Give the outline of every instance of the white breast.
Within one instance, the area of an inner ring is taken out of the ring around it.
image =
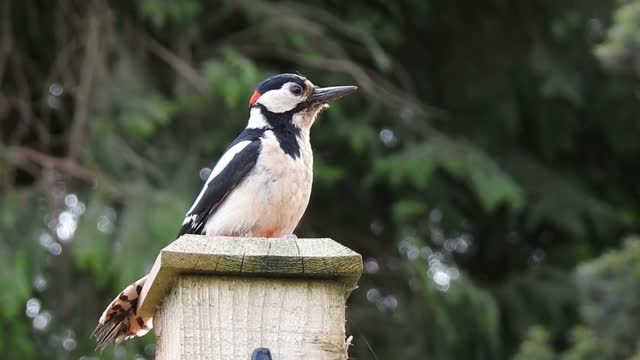
[[[305,211],[309,201],[313,178],[313,158],[308,131],[303,130],[300,135],[300,157],[293,158],[284,152],[271,131],[267,131],[262,141],[262,148],[256,166],[251,172],[228,196],[219,208],[206,224],[205,231],[207,235],[227,235],[276,237],[288,234],[292,234]]]

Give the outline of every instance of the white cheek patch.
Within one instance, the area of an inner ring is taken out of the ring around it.
[[[194,209],[197,205],[206,191],[211,181],[229,164],[236,154],[240,152],[248,145],[253,141],[247,140],[238,143],[226,151],[223,155],[219,160],[211,172],[205,184],[192,206],[187,213],[188,216],[185,219],[185,223],[191,220],[193,220],[189,218],[195,215],[189,215]]]
[[[260,129],[265,128],[270,126],[262,114],[259,108],[252,108],[250,112],[250,115],[248,123],[246,127],[248,129]]]
[[[283,113],[291,110],[303,99],[294,95],[289,91],[288,87],[283,87],[285,88],[275,90],[271,90],[262,95],[256,102],[266,107],[268,111],[276,113]]]

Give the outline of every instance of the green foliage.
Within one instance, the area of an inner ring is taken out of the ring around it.
[[[615,10],[614,25],[608,30],[606,41],[596,47],[595,54],[602,60],[605,65],[620,68],[629,68],[637,72],[640,71],[640,53],[638,49],[640,45],[640,2],[636,1],[619,1],[619,7]]]
[[[230,108],[243,108],[247,102],[246,95],[258,83],[266,76],[263,72],[260,72],[254,63],[246,57],[231,49],[225,49],[220,59],[213,59],[204,63],[203,68],[203,74],[213,90],[223,99],[226,106]]]
[[[530,159],[522,157],[515,157],[509,164],[514,176],[527,191],[529,196],[526,226],[533,229],[541,224],[550,224],[571,234],[576,238],[585,238],[589,229],[585,227],[585,219],[591,223],[595,231],[604,236],[610,233],[612,228],[628,221],[621,211],[614,208],[609,204],[599,199],[598,195],[587,191],[581,187],[580,181],[568,175],[563,176],[546,168],[539,163]],[[551,192],[555,196],[548,196]]]
[[[111,105],[113,109],[114,116],[117,120],[120,127],[129,135],[143,140],[151,138],[160,127],[167,125],[176,112],[177,106],[174,102],[161,95],[154,89],[150,88],[147,84],[147,76],[140,72],[126,55],[119,58],[120,61],[116,64],[111,82],[112,86],[110,93],[112,101]],[[131,97],[135,97],[136,101],[131,101]]]
[[[581,264],[576,270],[576,274],[580,297],[580,312],[582,324],[575,327],[571,332],[569,338],[571,345],[568,349],[554,354],[549,335],[543,327],[532,327],[526,340],[522,343],[515,359],[536,359],[540,358],[565,360],[630,359],[640,353],[637,340],[640,335],[640,328],[637,324],[638,306],[635,298],[640,288],[640,277],[638,276],[640,267],[640,238],[636,236],[627,239],[622,250],[611,251],[592,261]]]
[[[103,270],[108,268],[111,262],[109,258],[104,256],[105,253],[111,253],[113,248],[111,232],[113,232],[114,223],[114,209],[110,208],[107,202],[102,195],[98,193],[93,193],[92,198],[87,201],[87,210],[79,222],[75,235],[76,239],[72,249],[75,262],[80,269],[94,273],[98,285],[104,286],[109,274]]]
[[[31,262],[35,260],[28,258],[29,246],[22,243],[21,238],[32,234],[21,231],[28,223],[30,208],[21,206],[21,202],[29,200],[19,195],[14,194],[4,197],[0,207],[0,225],[2,229],[2,242],[0,242],[0,252],[5,258],[0,264],[0,285],[4,290],[0,295],[0,319],[12,320],[14,321],[20,319],[23,310],[24,304],[31,294],[31,287],[29,276],[33,272]]]
[[[550,338],[548,333],[542,327],[532,327],[528,332],[526,339],[520,346],[519,352],[514,356],[514,360],[553,360],[557,358],[551,349]]]
[[[121,214],[120,219],[117,225],[118,229],[115,241],[114,257],[109,266],[111,272],[117,276],[117,282],[119,286],[124,287],[131,283],[132,278],[138,278],[152,267],[154,258],[150,257],[144,261],[137,261],[133,264],[130,263],[130,254],[148,253],[156,255],[166,242],[166,238],[173,236],[177,231],[173,219],[182,217],[188,205],[186,201],[176,198],[174,194],[151,190],[141,187],[138,191],[132,195],[127,207]],[[152,211],[155,209],[162,209],[162,211]]]
[[[409,144],[403,151],[380,160],[377,165],[377,175],[389,178],[390,183],[397,187],[404,186],[408,183],[416,188],[423,189],[429,186],[429,181],[434,174],[436,170],[442,170],[455,178],[465,182],[479,198],[480,203],[485,211],[492,211],[502,204],[506,204],[517,210],[524,206],[524,192],[513,179],[491,158],[478,149],[466,143],[441,137],[435,137],[421,144]]]
[[[580,310],[581,317],[587,327],[593,332],[593,336],[606,346],[600,347],[606,350],[612,358],[628,357],[640,351],[637,340],[640,335],[640,326],[636,320],[640,314],[640,309],[635,298],[640,289],[640,238],[636,236],[627,239],[624,246],[621,250],[608,252],[596,260],[580,265],[577,270],[577,277],[580,288],[581,305]]]
[[[564,352],[560,358],[562,360],[596,360],[600,359],[604,360],[609,359],[616,359],[616,356],[612,356],[611,352],[612,348],[610,346],[613,344],[608,344],[588,329],[581,327],[577,327],[571,331],[571,339],[572,347],[568,350]]]
[[[198,17],[202,11],[202,5],[200,0],[183,0],[178,3],[170,0],[141,0],[138,3],[140,13],[151,22],[156,29],[162,29],[169,21],[183,26],[188,25],[197,20]]]
[[[394,218],[397,223],[406,223],[409,219],[419,218],[427,214],[427,206],[423,202],[409,199],[405,200],[399,200],[393,204],[392,212]]]
[[[23,240],[34,236],[29,226],[30,214],[35,208],[21,205],[35,200],[21,194],[8,194],[0,204],[0,240],[0,253],[4,259],[0,263],[0,285],[3,290],[0,294],[0,324],[16,324],[12,327],[0,326],[0,335],[7,339],[12,339],[12,342],[0,341],[0,351],[9,358],[31,357],[37,354],[29,338],[30,332],[30,323],[24,321],[24,314],[25,304],[33,292],[30,278],[42,265],[38,263],[37,258],[42,255],[42,251],[35,249],[31,243]]]

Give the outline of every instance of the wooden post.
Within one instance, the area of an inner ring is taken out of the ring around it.
[[[162,250],[153,267],[141,294],[139,312],[147,315],[155,313],[154,326],[157,337],[156,359],[250,359],[252,351],[259,347],[270,348],[274,360],[299,359],[347,359],[347,345],[345,339],[345,301],[355,287],[362,271],[362,261],[360,255],[330,239],[283,239],[216,237],[184,235]]]

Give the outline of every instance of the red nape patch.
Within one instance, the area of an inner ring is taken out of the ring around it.
[[[249,106],[252,106],[258,99],[262,94],[259,91],[255,90],[249,101]]]

